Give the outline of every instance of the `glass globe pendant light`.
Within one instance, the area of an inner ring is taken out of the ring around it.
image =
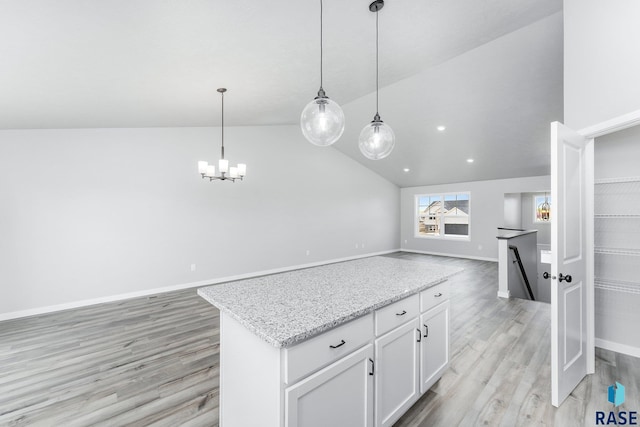
[[[372,122],[364,127],[361,132],[359,138],[359,148],[363,155],[372,160],[378,160],[387,157],[391,152],[395,145],[395,135],[392,129],[382,121],[378,112],[379,85],[378,72],[378,12],[384,7],[384,0],[376,0],[369,5],[369,10],[376,13],[376,113]]]
[[[340,106],[335,102],[328,98],[322,86],[323,80],[323,24],[322,17],[323,13],[322,0],[320,0],[320,86],[317,97],[312,100],[303,110],[301,116],[301,126],[302,132],[306,139],[313,144],[319,146],[328,146],[334,143],[340,138],[344,131],[345,121],[343,112]]]

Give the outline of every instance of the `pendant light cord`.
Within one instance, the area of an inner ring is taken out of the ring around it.
[[[379,116],[379,106],[378,108],[379,101],[379,97],[378,93],[379,91],[378,87],[379,83],[379,77],[378,75],[379,73],[378,68],[379,70],[378,59],[378,35],[379,31],[378,26],[378,15],[379,11],[377,9],[376,12],[376,115]]]
[[[323,91],[323,2],[324,1],[320,0],[320,54],[320,78],[321,80],[320,85],[320,91]]]
[[[222,99],[222,110],[221,117],[222,115],[221,130],[222,139],[221,150],[221,158],[224,159],[224,92],[221,93]]]

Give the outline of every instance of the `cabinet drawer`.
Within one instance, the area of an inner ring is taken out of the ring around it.
[[[420,293],[420,307],[421,313],[449,299],[450,297],[450,288],[448,282],[444,282],[440,284],[425,290]]]
[[[284,380],[286,384],[292,384],[303,377],[347,355],[373,339],[373,314],[371,313],[330,330],[290,348],[284,349]]]
[[[375,333],[377,337],[399,326],[416,317],[419,313],[419,295],[416,294],[379,309],[375,311]]]

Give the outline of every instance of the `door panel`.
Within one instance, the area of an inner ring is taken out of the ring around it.
[[[583,216],[581,210],[571,208],[582,206],[581,196],[583,192],[581,158],[582,152],[580,147],[565,144],[563,147],[563,158],[564,184],[563,192],[564,196],[564,206],[566,206],[562,213],[563,228],[564,232],[563,240],[564,244],[563,259],[564,263],[575,261],[579,261],[583,256],[582,238],[583,230]],[[577,173],[569,172],[570,171],[577,171]]]
[[[558,122],[551,124],[551,181],[553,206],[551,217],[551,249],[552,253],[551,276],[551,314],[552,404],[558,407],[587,374],[588,357],[593,357],[593,349],[587,349],[587,343],[594,343],[588,337],[593,334],[592,328],[587,328],[587,313],[594,308],[587,305],[587,301],[593,301],[593,283],[587,283],[587,253],[586,214],[592,211],[587,204],[587,200],[591,200],[588,191],[592,191],[592,182],[588,182],[587,166],[592,165],[592,142]]]
[[[583,316],[582,303],[584,299],[582,292],[583,287],[581,283],[564,290],[564,329],[568,332],[565,336],[564,349],[564,359],[563,370],[569,369],[573,363],[578,362],[583,353],[583,324],[582,320]]]

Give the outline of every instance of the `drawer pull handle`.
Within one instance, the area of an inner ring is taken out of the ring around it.
[[[396,316],[402,316],[406,314],[407,313],[406,310],[404,310],[400,313],[396,313]]]
[[[436,294],[435,293],[434,297],[441,297],[443,294],[440,292]]]
[[[428,325],[424,324],[423,325],[425,328],[425,332],[424,337],[427,338],[429,333]]]
[[[335,349],[339,347],[340,347],[346,343],[344,340],[340,340],[342,341],[337,345],[333,346],[335,345],[330,345],[329,347],[333,349]]]
[[[369,373],[370,376],[373,376],[375,371],[375,367],[374,362],[370,357],[369,360],[371,363],[371,371]]]
[[[417,342],[421,342],[421,339],[422,335],[420,330],[416,328],[416,330],[418,333],[418,337]]]

